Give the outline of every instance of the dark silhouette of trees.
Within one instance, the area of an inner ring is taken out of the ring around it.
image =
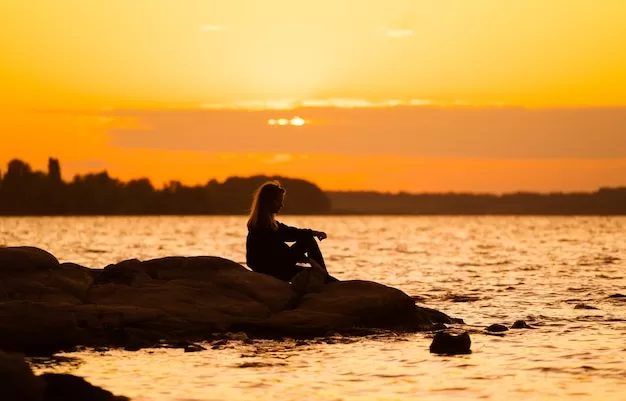
[[[332,202],[334,213],[367,214],[410,214],[433,215],[439,214],[454,215],[567,215],[626,215],[626,186],[617,188],[601,188],[597,191],[588,193],[579,192],[569,193],[558,192],[545,194],[541,193],[520,192],[501,195],[460,193],[428,194],[412,194],[404,193],[394,194],[374,192],[326,192]]]
[[[110,176],[106,171],[75,176],[70,182],[63,182],[60,163],[57,159],[49,158],[48,173],[33,171],[27,163],[17,159],[10,161],[4,174],[0,171],[0,215],[131,215],[248,214],[254,190],[265,181],[276,179],[287,189],[287,199],[283,213],[290,214],[448,214],[583,215],[626,215],[626,187],[614,188],[601,188],[595,192],[553,193],[548,194],[520,192],[501,195],[460,193],[424,194],[364,192],[324,192],[314,184],[304,180],[281,177],[254,176],[250,177],[230,177],[222,183],[210,179],[205,185],[187,186],[178,181],[172,181],[157,190],[147,177],[123,182]]]
[[[4,175],[0,174],[0,215],[144,215],[167,214],[247,214],[254,191],[260,184],[268,180],[278,179],[291,196],[284,213],[301,214],[327,213],[331,211],[329,199],[317,186],[304,180],[281,177],[256,176],[247,178],[233,177],[222,183],[212,180],[205,185],[186,186],[177,181],[168,182],[162,189],[155,189],[149,178],[139,178],[124,182],[109,176],[107,171],[76,176],[69,182],[62,181],[61,166],[57,159],[49,158],[47,174],[33,171],[27,163],[17,159],[11,160]]]
[[[58,159],[53,158],[49,158],[48,167],[48,177],[51,182],[57,183],[61,183],[62,180],[61,175],[61,171],[60,164],[58,160]]]

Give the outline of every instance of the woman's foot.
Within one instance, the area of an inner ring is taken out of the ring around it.
[[[311,258],[309,258],[307,262],[311,265],[311,269],[316,270],[321,273],[323,271],[323,275],[320,274],[321,277],[324,277],[324,283],[328,284],[329,283],[339,281],[339,280],[329,275],[326,269],[319,264],[318,262]]]
[[[309,257],[306,262],[310,264],[312,268],[319,269],[326,271],[326,269],[322,266],[315,260],[314,259]]]

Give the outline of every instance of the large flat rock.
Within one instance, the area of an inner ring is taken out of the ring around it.
[[[263,274],[252,272],[240,264],[217,256],[170,257],[147,260],[130,259],[97,270],[71,263],[59,263],[54,256],[43,250],[31,247],[0,248],[0,349],[42,354],[49,353],[79,345],[148,347],[162,340],[177,341],[197,341],[213,338],[220,333],[244,331],[251,335],[304,337],[321,336],[332,333],[349,333],[364,328],[408,331],[429,330],[436,322],[450,322],[450,317],[440,312],[416,306],[413,299],[401,291],[378,283],[356,280],[307,287],[314,292],[298,293],[287,283]]]

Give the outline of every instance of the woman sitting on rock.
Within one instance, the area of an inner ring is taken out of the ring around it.
[[[263,183],[257,190],[252,203],[250,215],[247,223],[248,231],[246,246],[246,263],[253,271],[267,274],[287,282],[291,281],[293,277],[304,268],[296,263],[308,263],[313,268],[320,269],[327,272],[323,257],[315,238],[322,240],[327,237],[326,233],[309,229],[290,227],[275,220],[275,216],[283,206],[285,190],[277,181]],[[338,281],[326,273],[326,282]],[[286,242],[294,242],[290,247]]]

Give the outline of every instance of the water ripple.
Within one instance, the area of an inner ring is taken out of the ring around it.
[[[280,400],[377,400],[406,399],[443,400],[469,399],[552,400],[570,398],[594,400],[623,398],[626,387],[626,350],[623,339],[626,332],[626,274],[626,217],[472,217],[406,216],[364,217],[280,216],[284,223],[326,231],[330,237],[321,244],[331,271],[341,279],[373,280],[401,289],[423,305],[463,318],[472,337],[472,355],[442,357],[429,354],[430,335],[426,334],[387,337],[345,338],[340,336],[306,343],[259,341],[195,353],[166,349],[144,350],[135,353],[110,349],[105,352],[85,351],[61,356],[73,358],[61,363],[37,364],[37,371],[70,371],[114,392],[131,396],[135,401]],[[240,262],[245,261],[245,216],[195,217],[72,217],[0,218],[0,245],[35,245],[50,251],[62,262],[69,261],[96,268],[130,258],[147,259],[165,256],[216,255]],[[509,327],[521,318],[535,330],[511,330],[494,336],[483,330],[495,322]],[[578,303],[593,306],[599,310],[574,309]]]

